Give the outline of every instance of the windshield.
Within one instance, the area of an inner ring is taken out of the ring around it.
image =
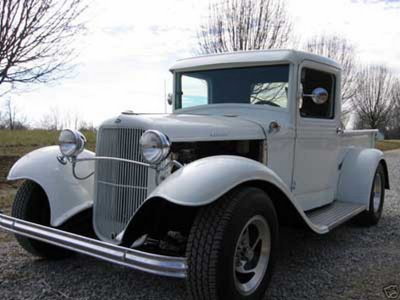
[[[265,105],[286,108],[288,104],[288,87],[289,65],[281,65],[277,66],[268,66],[239,68],[199,71],[183,73],[178,74],[176,88],[176,109],[191,107],[200,105],[225,103]]]

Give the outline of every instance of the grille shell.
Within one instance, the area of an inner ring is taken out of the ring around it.
[[[111,242],[116,243],[115,238],[125,227],[131,218],[147,197],[148,191],[148,185],[149,169],[144,166],[119,161],[105,160],[96,160],[95,184],[94,219],[94,227],[97,235],[102,239]],[[139,140],[144,131],[143,129],[128,128],[101,128],[98,134],[96,149],[96,155],[100,156],[121,158],[143,162],[140,149]]]

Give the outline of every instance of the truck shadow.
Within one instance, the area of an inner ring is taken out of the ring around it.
[[[385,299],[381,289],[394,280],[400,281],[399,271],[400,267],[400,253],[396,250],[399,246],[398,228],[393,230],[397,232],[396,244],[392,248],[393,252],[380,233],[389,229],[383,224],[392,217],[388,216],[382,220],[381,225],[367,228],[358,226],[350,222],[339,227],[325,235],[318,235],[306,230],[287,228],[281,229],[281,251],[269,289],[265,299]]]

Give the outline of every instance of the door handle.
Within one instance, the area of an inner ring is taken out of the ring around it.
[[[344,129],[342,127],[338,127],[336,128],[336,132],[338,135],[342,135],[344,133]]]
[[[271,121],[269,125],[268,133],[270,133],[270,134],[279,132],[281,128],[281,125],[276,121]]]

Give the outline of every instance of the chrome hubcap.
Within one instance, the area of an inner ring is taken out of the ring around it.
[[[268,224],[264,217],[257,215],[252,218],[247,222],[242,231],[237,242],[235,251],[233,268],[235,284],[238,291],[244,295],[248,295],[254,292],[258,287],[264,277],[268,265],[271,248],[271,240],[270,229]]]
[[[382,183],[381,175],[378,172],[375,176],[374,182],[373,195],[373,202],[374,212],[378,212],[381,204]]]

